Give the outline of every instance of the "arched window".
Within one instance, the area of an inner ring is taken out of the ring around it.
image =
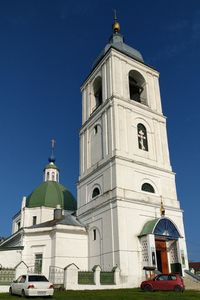
[[[47,172],[47,180],[49,180],[49,172]]]
[[[160,236],[165,236],[169,238],[170,239],[174,239],[174,240],[179,238],[180,236],[180,235],[177,229],[173,223],[168,219],[166,218],[161,218],[155,227],[154,230],[154,234]]]
[[[21,225],[20,220],[17,224],[17,230],[19,230]]]
[[[96,135],[98,132],[98,125],[95,125],[94,128],[94,134]]]
[[[93,229],[93,240],[96,240],[96,229]]]
[[[55,174],[56,173],[52,172],[52,181],[55,181]]]
[[[155,193],[154,187],[150,184],[148,183],[144,183],[141,188],[142,191],[145,191],[151,193]]]
[[[145,126],[143,124],[139,123],[137,126],[138,141],[138,145],[139,149],[146,151],[148,151],[148,147],[147,132]]]
[[[102,103],[102,79],[99,75],[95,80],[93,84],[94,97],[95,97],[96,104],[96,108],[100,106]]]
[[[134,70],[131,70],[129,73],[129,87],[130,99],[143,104],[147,104],[146,93],[146,83],[142,75],[138,72]]]
[[[100,124],[96,124],[91,130],[90,137],[90,149],[91,165],[93,165],[100,161],[103,157],[103,139],[102,128]]]
[[[99,188],[95,187],[92,193],[92,198],[93,198],[97,197],[100,193],[100,192]]]

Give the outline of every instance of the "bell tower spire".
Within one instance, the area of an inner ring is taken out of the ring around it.
[[[51,141],[51,155],[48,160],[50,161],[48,162],[53,162],[54,164],[55,161],[54,150],[56,142],[55,138],[54,140],[53,138]]]
[[[44,182],[51,181],[59,182],[59,170],[55,164],[56,159],[54,153],[55,146],[56,142],[55,139],[52,139],[51,142],[51,154],[49,158],[48,159],[49,163],[44,169]]]
[[[113,32],[114,33],[119,33],[120,31],[120,25],[117,19],[117,16],[116,9],[114,9],[114,22],[112,26]]]

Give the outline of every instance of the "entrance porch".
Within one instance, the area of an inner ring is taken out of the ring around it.
[[[142,262],[143,270],[145,270],[145,277],[152,276],[152,271],[164,273],[177,272],[183,275],[183,268],[186,269],[185,260],[185,254],[184,249],[182,245],[182,241],[183,237],[181,236],[179,231],[176,226],[170,219],[165,217],[161,217],[147,222],[144,226],[139,236],[142,248]],[[147,270],[149,269],[149,275]]]

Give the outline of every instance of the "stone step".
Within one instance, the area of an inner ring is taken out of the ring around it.
[[[200,292],[200,281],[192,276],[192,275],[185,273],[184,280],[186,290],[199,290]]]

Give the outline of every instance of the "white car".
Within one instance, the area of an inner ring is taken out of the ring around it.
[[[53,284],[49,282],[47,278],[43,275],[33,274],[25,274],[27,275],[22,275],[16,280],[12,283],[9,289],[10,296],[11,295],[16,294],[20,295],[24,297],[29,296],[52,296],[54,292]]]

